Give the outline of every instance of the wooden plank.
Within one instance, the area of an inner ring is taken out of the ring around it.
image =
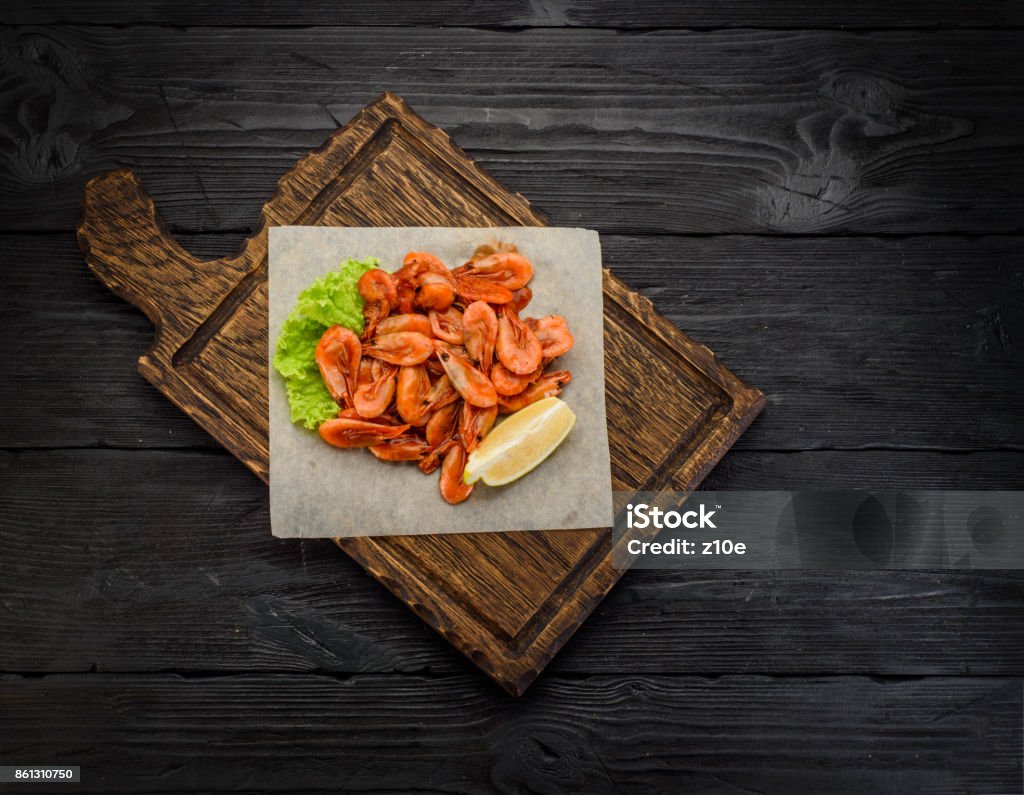
[[[1020,301],[1024,268],[1012,238],[980,240],[960,238],[764,240],[755,236],[723,239],[617,239],[608,256],[608,264],[655,301],[672,321],[707,344],[769,395],[766,414],[743,439],[740,449],[771,450],[902,448],[951,450],[1024,449],[1024,349],[1013,341],[1024,329],[1024,302]]]
[[[605,232],[724,232],[817,233],[1018,232],[1024,197],[1022,32],[1002,31],[872,33],[757,31],[620,33],[613,31],[348,28],[186,29],[84,27],[10,30],[6,67],[16,76],[1,88],[12,115],[25,121],[10,134],[11,157],[0,163],[0,229],[72,229],[85,179],[109,168],[128,165],[141,174],[173,230],[249,230],[281,173],[385,86],[397,91],[456,137],[492,175],[527,196],[558,225],[587,225]]]
[[[843,677],[774,680],[755,677],[604,677],[572,681],[550,677],[520,704],[496,694],[477,678],[350,677],[267,675],[185,679],[171,674],[129,677],[95,675],[0,679],[0,712],[5,728],[0,745],[6,764],[78,764],[91,792],[230,790],[295,791],[302,788],[352,792],[635,792],[640,791],[897,793],[1015,792],[1019,789],[1022,698],[1019,678],[941,678],[883,680]]]
[[[170,10],[161,0],[108,0],[71,4],[57,0],[12,0],[0,14],[0,20],[8,24],[169,24],[195,26],[276,26],[280,25],[413,26],[562,27],[660,28],[763,27],[792,29],[837,27],[845,29],[870,28],[998,27],[1002,29],[1024,25],[1024,13],[1018,4],[991,0],[937,0],[924,6],[872,0],[854,4],[825,4],[810,6],[801,0],[766,3],[755,0],[734,0],[728,3],[660,1],[628,4],[613,0],[594,0],[584,3],[555,0],[538,3],[521,0],[498,3],[439,0],[429,3],[346,2],[343,9],[325,0],[309,2],[288,1],[187,5]]]
[[[1019,299],[1021,237],[803,238],[602,236],[604,261],[678,326],[712,348],[735,372],[766,389],[770,406],[735,447],[744,450],[850,449],[873,447],[911,449],[976,450],[1024,447],[1022,367],[1024,360],[1024,307]],[[6,268],[0,307],[8,333],[0,341],[0,404],[0,447],[64,446],[193,447],[213,445],[209,437],[165,401],[134,373],[135,353],[150,343],[150,323],[102,287],[82,266],[81,255],[70,234],[0,236]],[[182,236],[181,243],[199,259],[214,259],[236,252],[242,235]]]
[[[19,641],[0,645],[0,671],[286,671],[466,673],[472,667],[361,570],[324,541],[278,541],[269,535],[266,488],[226,452],[67,450],[0,453],[0,561],[0,635]],[[1024,675],[1024,576],[1019,572],[707,572],[635,571],[628,573],[548,669],[565,674],[627,673],[815,673]],[[707,481],[720,488],[856,488],[860,487],[1019,488],[1024,481],[1024,453],[936,454],[875,451],[858,453],[730,454]]]
[[[775,452],[735,451],[722,461],[703,485],[704,489],[788,490],[837,488],[842,489],[988,489],[1018,490],[1024,487],[1024,473],[1017,468],[1024,456],[1020,451],[931,453],[923,451],[873,450],[869,448],[861,451],[797,451]]]
[[[137,374],[138,353],[152,341],[152,324],[133,307],[128,306],[97,281],[83,265],[82,254],[72,233],[57,235],[0,235],[0,248],[4,263],[4,289],[0,291],[0,315],[7,331],[0,337],[0,366],[9,376],[0,387],[5,412],[0,412],[0,447],[215,447],[214,440]],[[202,256],[211,249],[195,237],[191,242]]]
[[[155,324],[154,342],[139,360],[139,372],[265,481],[269,470],[267,414],[267,227],[278,224],[383,226],[436,225],[498,226],[543,224],[523,197],[505,190],[393,94],[385,94],[287,172],[261,213],[259,227],[235,256],[201,264],[172,239],[134,173],[122,169],[95,178],[86,186],[78,238],[90,269],[118,295],[142,309]],[[611,563],[610,529],[554,530],[529,533],[335,539],[337,544],[510,693],[521,695],[622,574]],[[658,315],[650,302],[604,271],[604,333],[612,486],[621,489],[695,488],[761,410],[765,398],[718,363],[713,354]],[[676,408],[636,423],[637,407],[672,394]]]

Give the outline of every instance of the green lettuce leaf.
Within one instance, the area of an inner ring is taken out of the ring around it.
[[[359,334],[363,328],[363,301],[356,287],[359,277],[368,270],[379,266],[379,261],[372,257],[362,261],[350,259],[341,265],[338,271],[329,272],[299,294],[296,304],[284,323],[276,345],[273,366],[284,378],[293,422],[312,430],[337,414],[338,408],[324,384],[315,360],[315,350],[320,337],[331,325],[340,324]]]
[[[314,357],[316,347],[320,338],[327,327],[318,321],[293,313],[284,323],[277,343],[274,364],[275,368],[286,378],[297,376],[306,372],[312,367],[316,369]]]
[[[366,271],[379,266],[379,260],[371,258],[361,262],[349,258],[338,271],[327,273],[299,295],[293,315],[297,311],[307,318],[320,322],[325,328],[336,324],[340,324],[360,334],[364,323],[362,312],[364,303],[356,287],[358,280]]]
[[[339,409],[338,405],[333,399],[324,384],[319,370],[315,367],[286,379],[286,387],[290,410],[290,416],[293,423],[300,424],[310,430],[315,430],[322,422],[337,416]]]

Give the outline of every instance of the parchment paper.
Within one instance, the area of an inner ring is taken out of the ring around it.
[[[598,235],[594,231],[564,228],[380,228],[276,227],[269,229],[269,335],[271,360],[280,329],[301,290],[348,258],[378,257],[384,270],[395,271],[408,251],[423,250],[436,254],[451,267],[464,263],[479,244],[498,241],[514,243],[534,264],[533,297],[523,316],[564,315],[575,338],[575,348],[555,362],[559,369],[570,369],[574,377],[561,396],[578,417],[574,428],[558,449],[535,470],[509,485],[493,489],[479,482],[469,500],[453,507],[441,500],[437,473],[425,477],[413,463],[383,463],[364,450],[340,450],[325,444],[318,434],[291,423],[283,379],[270,367],[270,500],[272,533],[278,537],[336,537],[610,527],[613,520],[610,466],[605,409],[601,256]]]

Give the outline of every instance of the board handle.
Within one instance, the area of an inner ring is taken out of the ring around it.
[[[93,178],[86,185],[77,237],[89,268],[109,289],[144,312],[154,325],[157,334],[152,350],[166,343],[172,350],[191,335],[205,317],[209,315],[234,284],[220,260],[204,262],[193,257],[174,240],[138,177],[130,169],[118,169]]]

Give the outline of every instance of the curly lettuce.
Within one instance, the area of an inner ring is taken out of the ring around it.
[[[367,271],[380,265],[374,257],[361,261],[350,259],[341,264],[339,270],[327,273],[299,295],[295,306],[284,323],[276,344],[273,366],[284,377],[292,422],[314,431],[323,422],[337,415],[338,408],[324,384],[315,359],[315,350],[321,336],[331,325],[340,324],[359,334],[363,331],[363,300],[357,289],[357,281]]]

